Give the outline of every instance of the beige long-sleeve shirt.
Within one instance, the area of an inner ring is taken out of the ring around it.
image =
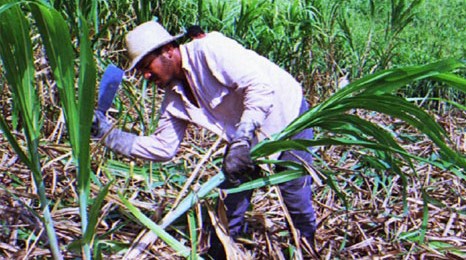
[[[131,149],[131,155],[155,161],[166,161],[171,159],[175,154],[184,136],[187,125],[191,123],[207,129],[229,140],[233,137],[240,122],[249,122],[260,126],[258,141],[280,131],[294,119],[298,116],[303,96],[300,84],[288,73],[267,59],[250,50],[246,49],[235,41],[217,32],[211,32],[204,37],[180,46],[183,68],[190,86],[184,86],[179,82],[167,88],[161,110],[161,116],[156,130],[152,135],[137,137]],[[190,102],[184,91],[184,87],[190,87],[199,106]]]

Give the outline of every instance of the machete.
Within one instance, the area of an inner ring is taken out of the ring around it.
[[[123,70],[119,68],[112,64],[110,64],[106,69],[102,77],[99,88],[98,101],[98,105],[97,109],[105,114],[112,104],[117,90],[123,78],[124,72]]]

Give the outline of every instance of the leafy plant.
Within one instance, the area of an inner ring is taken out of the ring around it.
[[[95,96],[96,68],[88,36],[89,32],[86,21],[81,18],[80,23],[80,35],[79,80],[75,83],[75,54],[67,24],[59,12],[50,6],[37,2],[23,3],[28,4],[46,50],[48,58],[57,86],[60,95],[74,157],[78,166],[77,178],[78,182],[79,200],[83,238],[83,254],[86,259],[90,259],[90,242],[94,233],[95,219],[90,220],[94,226],[88,226],[89,219],[87,214],[90,183],[90,153],[89,149],[90,131]],[[2,32],[6,34],[2,38],[2,59],[7,68],[7,75],[20,108],[21,116],[25,123],[24,128],[26,132],[29,156],[24,155],[18,143],[9,132],[9,128],[2,117],[2,129],[9,137],[9,141],[15,148],[18,154],[22,154],[21,158],[33,172],[44,213],[44,219],[55,258],[61,258],[50,215],[47,204],[45,189],[42,179],[38,148],[40,135],[40,125],[38,120],[40,115],[40,109],[34,89],[34,71],[32,49],[29,36],[30,30],[24,14],[20,10],[18,5],[13,5],[4,0],[1,7],[5,12],[2,17]],[[99,203],[95,203],[93,207],[100,207]],[[98,214],[93,214],[93,218],[97,218]],[[18,23],[11,23],[12,19]],[[77,83],[78,89],[74,88]]]
[[[466,93],[466,80],[449,72],[466,68],[465,63],[454,59],[448,59],[427,65],[387,70],[359,79],[333,95],[329,99],[314,107],[294,121],[280,133],[258,144],[253,150],[253,155],[257,158],[292,149],[308,150],[316,146],[357,146],[372,151],[384,166],[385,172],[393,172],[401,177],[404,191],[403,196],[405,212],[407,214],[407,191],[408,179],[406,175],[401,169],[401,162],[406,163],[415,172],[412,160],[423,162],[451,171],[456,174],[459,178],[466,179],[463,172],[466,167],[466,160],[464,156],[450,148],[447,143],[448,137],[442,127],[426,112],[393,93],[402,86],[416,80],[427,79],[449,83],[454,88]],[[432,140],[440,149],[441,158],[434,160],[430,158],[424,158],[408,152],[394,139],[391,133],[369,121],[356,116],[350,113],[353,109],[360,109],[379,112],[404,121]],[[290,137],[306,128],[320,128],[323,134],[314,140],[290,140]],[[325,178],[328,184],[335,187],[332,181],[332,172],[326,171]],[[304,166],[294,165],[297,167],[306,170]]]
[[[21,116],[24,132],[26,139],[27,150],[24,152],[19,141],[15,138],[10,129],[3,116],[0,116],[0,128],[3,132],[21,159],[29,168],[33,174],[33,179],[39,195],[41,209],[43,216],[42,220],[48,236],[50,243],[51,252],[55,259],[62,259],[49,207],[49,201],[48,201],[41,171],[39,148],[40,128],[40,113],[38,99],[34,86],[34,69],[32,49],[32,44],[29,35],[29,24],[20,9],[18,5],[11,1],[2,0],[0,10],[0,32],[1,36],[0,53],[5,70],[7,79],[10,84],[16,106],[15,107]]]

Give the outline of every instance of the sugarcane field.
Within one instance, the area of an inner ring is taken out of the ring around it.
[[[462,0],[394,0],[390,1],[356,0],[225,0],[142,0],[138,1],[92,0],[0,0],[0,259],[392,259],[466,259],[466,2]]]

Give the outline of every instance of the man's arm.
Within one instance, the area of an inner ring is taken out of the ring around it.
[[[138,136],[133,143],[131,151],[132,156],[159,162],[168,161],[174,157],[178,149],[180,144],[184,137],[187,126],[187,121],[172,117],[169,113],[164,113],[159,120],[158,126],[156,130],[152,135],[146,136]]]
[[[94,136],[98,138],[105,137],[104,142],[105,146],[116,152],[129,157],[136,157],[160,162],[170,160],[175,154],[184,136],[187,125],[186,121],[174,117],[163,107],[161,116],[156,130],[152,135],[146,136],[140,136],[117,129],[112,129],[112,123],[100,112],[96,110],[93,127],[95,132]]]

